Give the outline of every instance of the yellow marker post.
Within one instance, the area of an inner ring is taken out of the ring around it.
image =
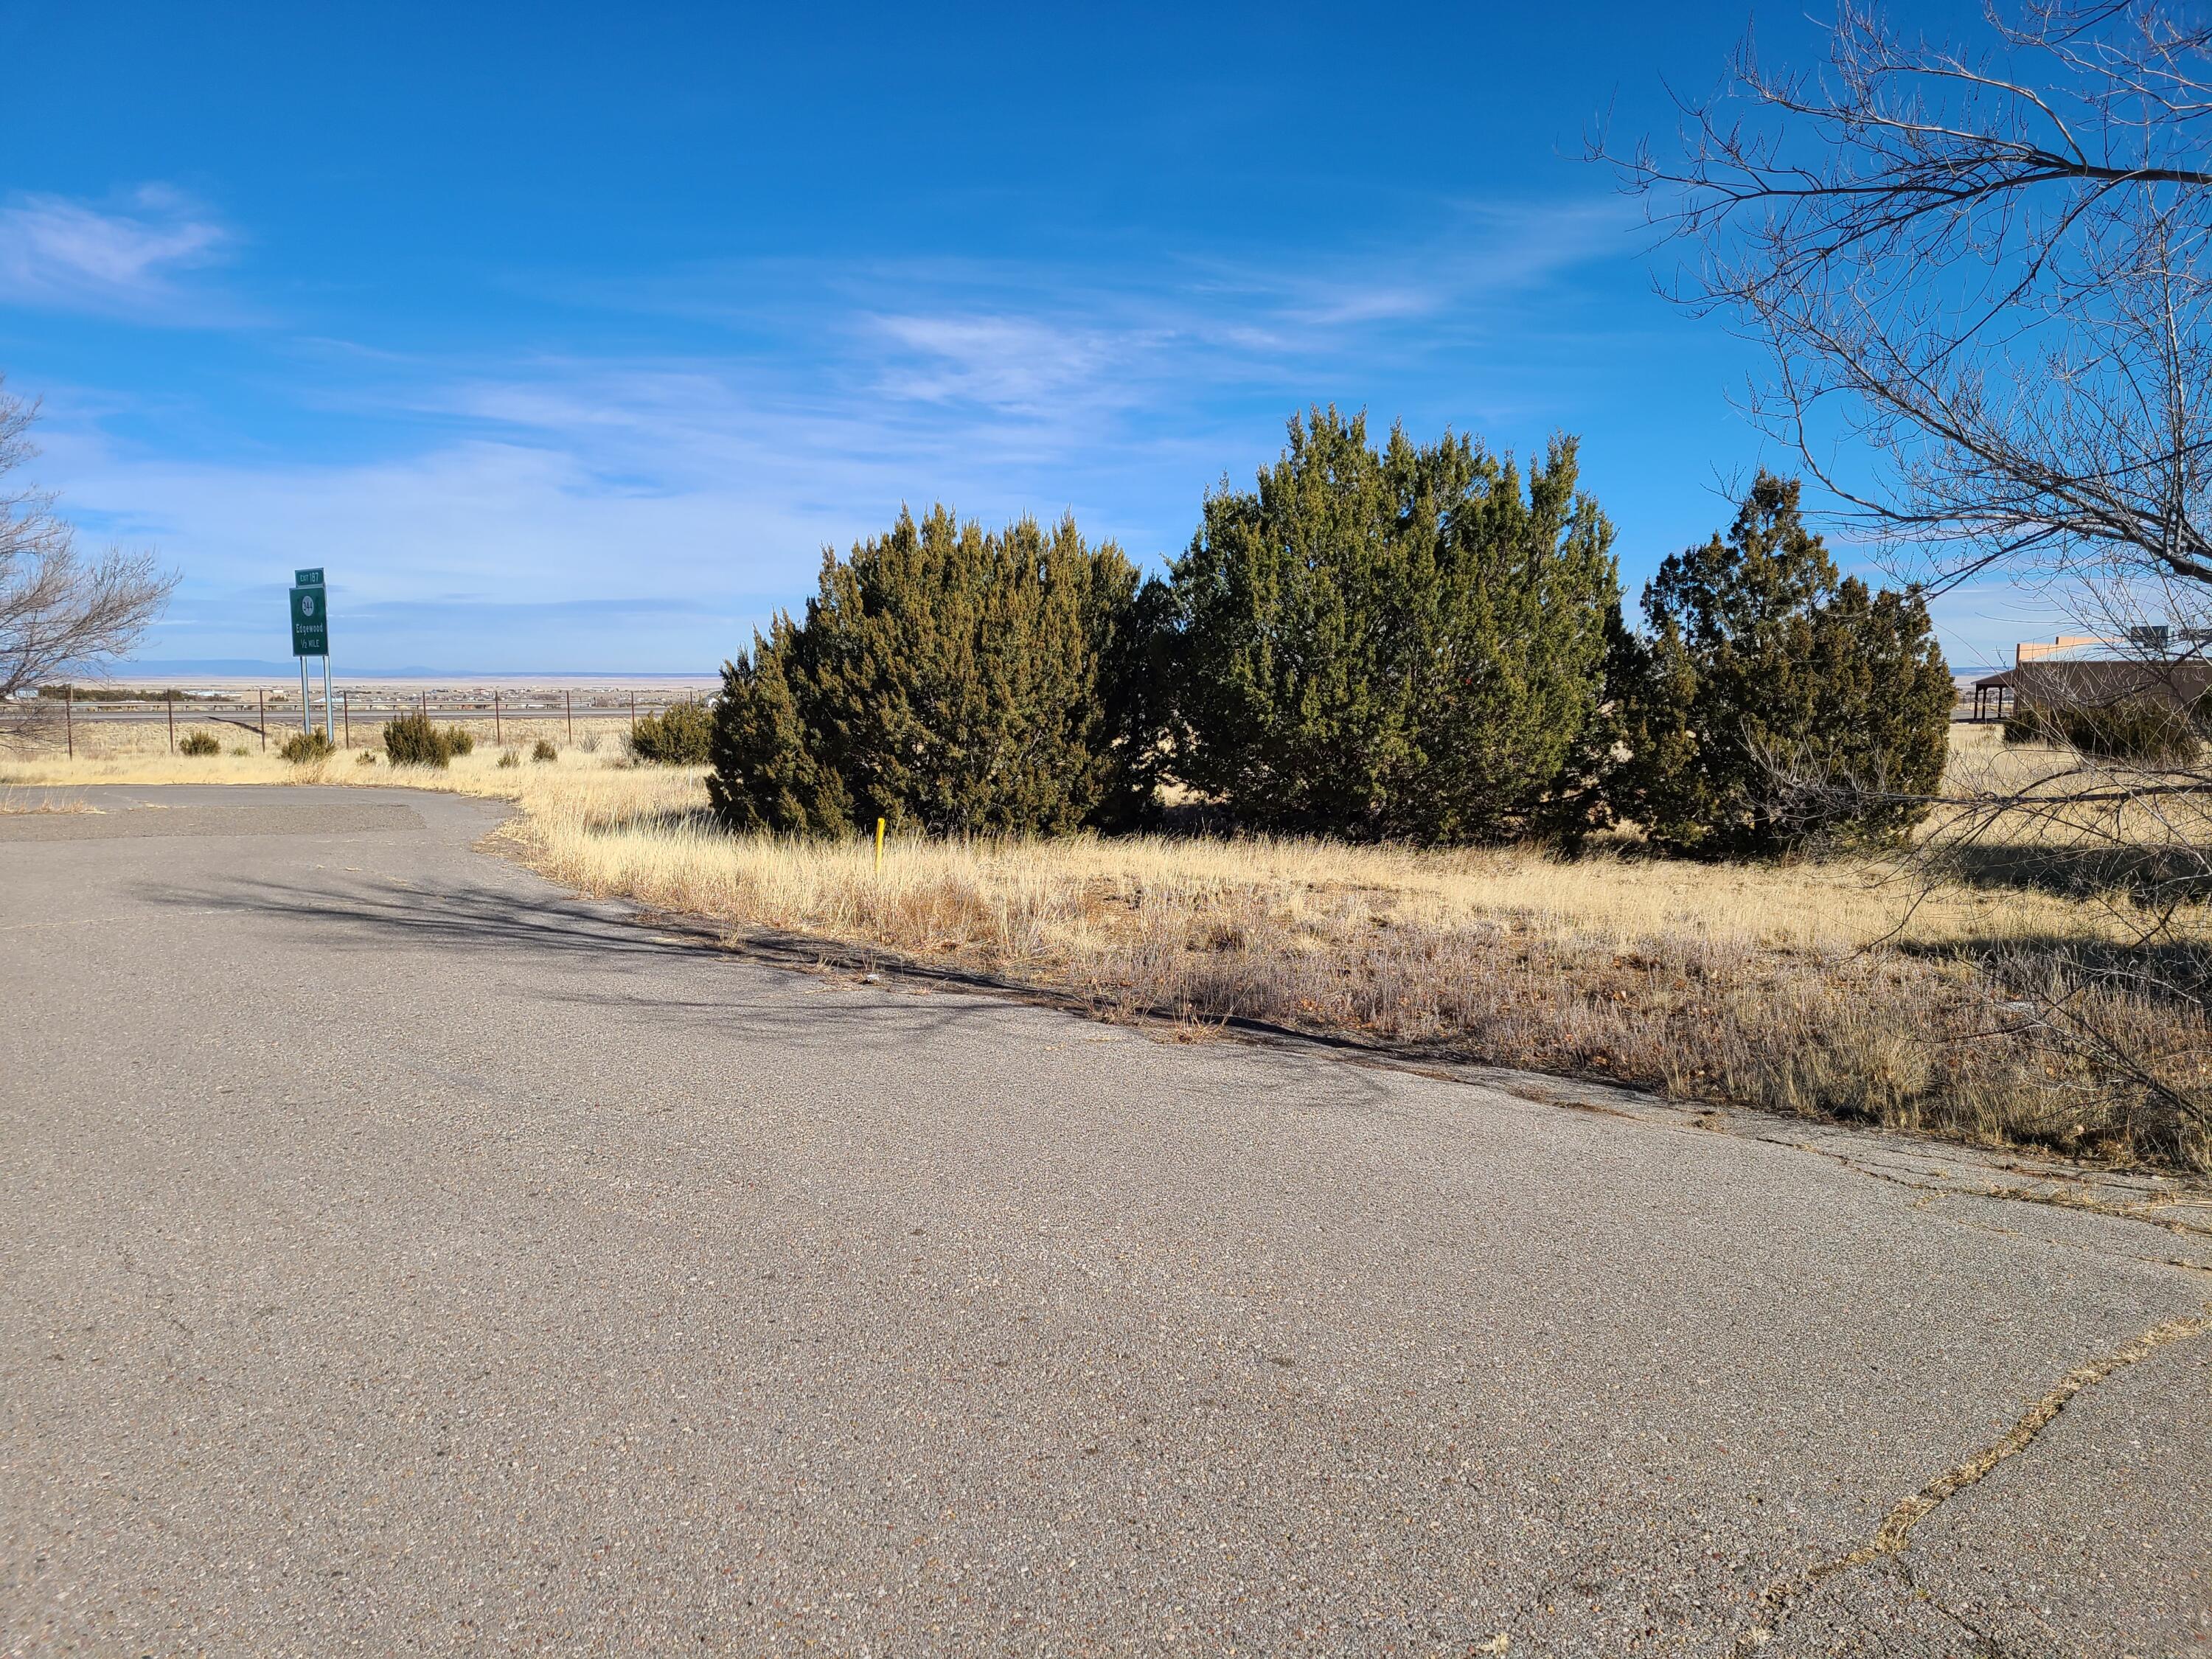
[[[875,869],[878,874],[881,870],[885,829],[885,819],[880,817],[876,820],[875,838]]]

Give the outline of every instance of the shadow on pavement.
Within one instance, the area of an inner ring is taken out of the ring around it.
[[[317,930],[320,944],[331,950],[384,951],[402,944],[522,957],[577,959],[628,971],[651,961],[744,963],[787,970],[851,974],[878,969],[896,984],[952,993],[945,1001],[827,1000],[797,1006],[733,982],[728,998],[673,998],[656,993],[544,988],[546,1000],[632,1012],[641,1017],[721,1024],[740,1016],[753,1030],[774,1030],[792,1040],[850,1040],[850,1024],[824,1031],[822,1016],[829,1011],[866,1018],[884,1041],[907,1042],[995,1014],[1010,1003],[1125,1025],[1174,1020],[1174,1011],[1110,1006],[1079,990],[1024,984],[951,966],[914,962],[879,948],[761,929],[735,937],[696,916],[660,915],[552,893],[539,895],[487,884],[335,890],[237,881],[196,887],[141,883],[133,895],[149,903],[269,917]],[[1350,1040],[1233,1016],[1204,1020],[1206,1028],[1272,1047],[1329,1051],[1395,1071],[1410,1066],[1427,1072],[1438,1057],[1392,1052]]]
[[[166,884],[140,883],[131,895],[147,903],[261,915],[319,927],[324,941],[336,949],[385,949],[399,939],[462,950],[591,954],[595,958],[655,956],[691,946],[654,938],[626,915],[596,913],[583,902],[533,896],[488,886],[322,889],[241,881],[191,888]]]
[[[378,952],[410,945],[522,960],[581,962],[621,972],[635,971],[652,961],[707,965],[743,963],[785,970],[854,969],[862,965],[836,943],[777,934],[733,941],[696,917],[667,917],[551,895],[540,896],[489,885],[326,889],[238,881],[192,886],[146,883],[134,889],[134,897],[162,907],[255,916],[296,924],[324,949]],[[752,1030],[773,1030],[803,1040],[830,1011],[892,1026],[885,1040],[908,1041],[989,1015],[1007,1000],[1006,989],[987,979],[960,975],[963,988],[1000,994],[932,1002],[913,997],[893,1003],[833,1000],[797,1006],[735,980],[726,997],[672,996],[647,990],[586,990],[570,984],[539,989],[544,1000],[626,1012],[647,1019],[724,1025],[740,1016]]]

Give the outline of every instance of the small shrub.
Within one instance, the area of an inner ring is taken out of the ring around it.
[[[714,729],[714,719],[706,703],[695,700],[674,703],[660,714],[641,718],[629,741],[630,752],[639,760],[655,764],[678,765],[705,765],[710,761],[709,748]]]
[[[511,749],[504,749],[501,754],[496,765],[502,769],[517,768],[520,763],[520,756],[517,750]]]
[[[309,730],[293,734],[285,740],[279,750],[280,757],[289,763],[299,764],[317,763],[328,759],[335,751],[335,747],[326,735],[319,731]]]
[[[376,763],[376,756],[374,751],[365,750],[357,756],[356,763],[357,766],[374,766]]]
[[[179,753],[191,757],[213,757],[222,752],[221,741],[212,734],[203,732],[194,732],[184,738],[179,745]]]
[[[247,746],[242,744],[234,745],[228,753],[234,757],[246,757],[249,756],[251,751]]]
[[[422,713],[403,715],[386,724],[383,732],[384,749],[393,765],[428,765],[444,769],[455,756],[470,754],[474,747],[473,737],[460,726],[437,726]]]
[[[2191,764],[2198,758],[2203,746],[2186,710],[2152,697],[2136,697],[2101,706],[2032,704],[2015,709],[2004,724],[2007,742],[2039,740],[2064,744],[2084,755],[2149,766]]]
[[[558,757],[558,750],[553,742],[547,738],[540,738],[535,743],[532,750],[531,757],[533,763],[544,763],[555,762]]]

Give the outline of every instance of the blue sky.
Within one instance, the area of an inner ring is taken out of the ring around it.
[[[0,372],[46,407],[40,476],[94,538],[155,548],[185,578],[147,659],[283,659],[285,586],[295,564],[329,568],[337,668],[682,672],[712,668],[775,609],[804,599],[821,555],[937,498],[988,520],[1066,511],[1150,565],[1188,542],[1205,489],[1270,460],[1292,409],[1329,400],[1430,436],[1448,425],[1527,455],[1559,428],[1582,436],[1584,482],[1615,522],[1632,593],[1665,554],[1726,521],[1722,485],[1776,454],[1731,404],[1758,359],[1716,322],[1687,319],[1656,296],[1641,214],[1580,151],[1598,119],[1624,136],[1671,128],[1663,84],[1708,86],[1747,19],[1742,6],[981,8],[37,6],[0,0],[0,52],[15,64],[0,188]],[[1942,621],[1954,664],[1992,659],[2045,623],[2023,603],[1989,592],[1948,601]],[[1791,15],[1760,21],[1769,51],[1803,50],[1811,31]]]

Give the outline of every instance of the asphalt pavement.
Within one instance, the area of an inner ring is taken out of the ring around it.
[[[2016,1176],[1966,1153],[1735,1115],[1723,1121],[1534,1079],[1426,1076],[1290,1046],[1192,1042],[925,982],[791,971],[565,895],[474,845],[498,820],[490,804],[396,789],[110,788],[82,792],[94,811],[0,818],[0,1648],[11,1654],[1363,1654],[2158,1656],[2212,1651],[2212,1237],[2085,1210],[1970,1195]]]

